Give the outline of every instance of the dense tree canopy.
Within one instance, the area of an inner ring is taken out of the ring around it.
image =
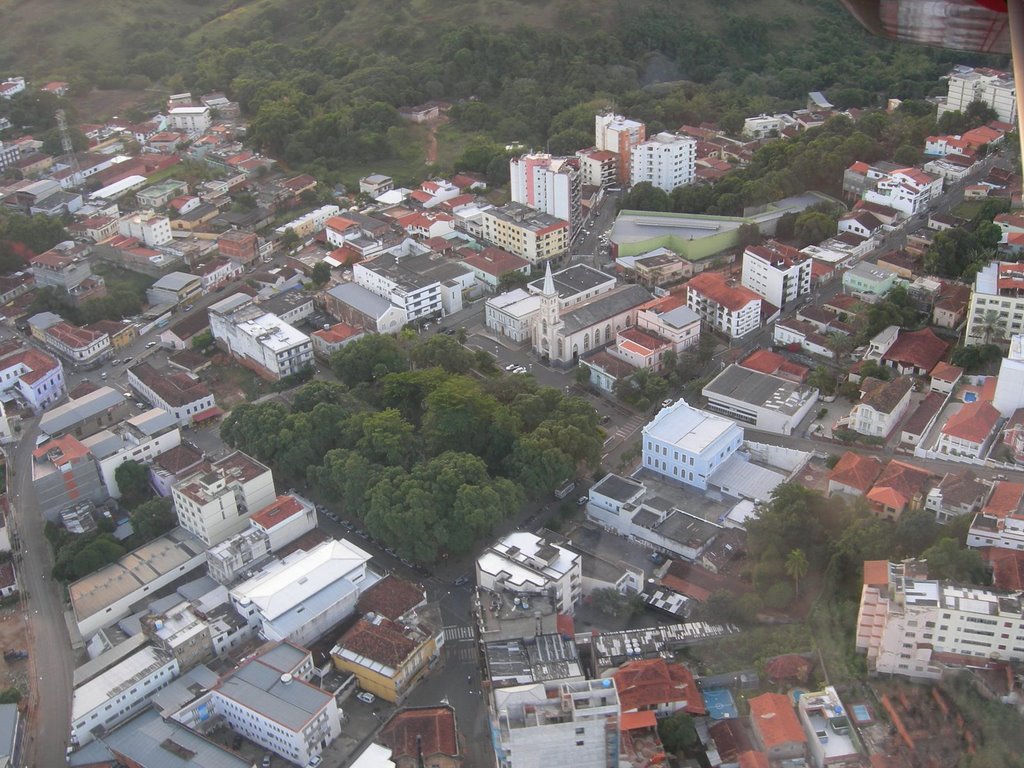
[[[347,515],[364,521],[371,533],[409,557],[430,562],[442,553],[466,553],[474,542],[515,511],[526,495],[545,494],[583,467],[599,467],[602,442],[597,413],[585,400],[569,397],[526,376],[479,378],[466,375],[471,364],[478,371],[477,356],[446,335],[436,335],[426,340],[370,335],[348,346],[333,359],[334,368],[351,386],[313,381],[296,390],[290,410],[276,401],[238,405],[221,426],[224,440],[270,465],[283,482],[309,481],[324,496],[340,503]]]

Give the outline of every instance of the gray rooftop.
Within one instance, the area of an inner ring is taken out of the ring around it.
[[[471,272],[468,268],[459,263],[451,261],[435,253],[429,252],[400,255],[389,252],[385,252],[360,265],[375,273],[383,275],[406,291],[415,291],[436,283],[444,283]]]
[[[704,396],[717,395],[735,400],[757,407],[789,415],[796,414],[813,394],[813,390],[784,379],[740,366],[732,363],[703,389]]]
[[[554,287],[560,298],[564,299],[579,293],[585,292],[610,281],[615,281],[612,276],[584,264],[576,264],[552,273]],[[532,293],[538,294],[543,293],[544,278],[542,277],[529,283],[529,288]]]
[[[152,288],[173,291],[177,291],[196,281],[201,281],[200,277],[189,273],[179,272],[172,272],[158,279],[152,286]]]
[[[229,698],[293,731],[299,731],[331,701],[332,695],[299,679],[282,680],[282,673],[266,664],[257,658],[244,665],[222,681],[217,690],[224,697]]]
[[[145,768],[252,768],[253,762],[202,737],[193,731],[172,720],[163,720],[155,710],[151,708],[102,737],[103,741],[111,751]]]
[[[0,704],[0,762],[6,763],[13,757],[19,717],[17,704]]]
[[[568,226],[567,221],[518,203],[511,202],[500,208],[490,208],[487,213],[505,221],[513,223],[522,228],[534,231],[560,224]]]
[[[328,294],[340,301],[351,306],[358,311],[370,317],[379,318],[393,306],[391,302],[354,283],[342,283],[330,289]]]
[[[313,303],[313,294],[299,290],[290,290],[275,295],[260,303],[260,307],[273,314],[281,315],[305,305]]]
[[[599,493],[622,503],[629,501],[639,492],[644,490],[644,485],[630,478],[614,474],[608,474],[592,487],[592,492]]]
[[[47,411],[40,420],[40,430],[52,436],[57,436],[79,422],[99,414],[124,402],[122,394],[109,387],[104,386],[62,405]]]
[[[607,320],[651,299],[651,294],[638,284],[622,286],[580,305],[563,315],[563,325],[567,335]]]
[[[168,715],[175,713],[200,696],[215,687],[219,680],[218,675],[201,663],[185,673],[154,694],[152,698],[152,703],[157,710]]]
[[[666,325],[675,328],[684,328],[692,323],[700,321],[700,316],[684,304],[674,309],[663,313],[658,318]]]
[[[261,653],[259,659],[265,664],[282,673],[290,672],[299,667],[308,654],[306,650],[287,642],[282,642]]]

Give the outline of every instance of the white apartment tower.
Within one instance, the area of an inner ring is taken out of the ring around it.
[[[569,222],[571,232],[575,233],[582,224],[581,209],[581,177],[578,158],[553,157],[549,154],[528,154],[510,160],[510,184],[512,201]]]
[[[789,305],[803,295],[810,293],[813,261],[811,257],[793,248],[771,240],[763,246],[755,245],[748,246],[744,251],[742,269],[742,285],[755,292],[770,304],[781,309]]]
[[[968,323],[965,344],[982,344],[994,342],[1024,333],[1024,264],[993,261],[984,266],[976,275],[968,312]]]
[[[646,139],[646,127],[644,123],[633,120],[609,112],[596,115],[595,122],[595,146],[597,150],[613,152],[617,155],[617,174],[619,183],[627,183],[630,178],[631,149]]]
[[[1002,593],[979,587],[965,586],[924,578],[925,563],[921,560],[898,563],[867,561],[864,566],[864,580],[857,626],[856,648],[867,653],[867,670],[880,674],[895,674],[917,679],[939,679],[945,667],[997,658],[1017,662],[1024,660],[1024,615],[1019,594]]]
[[[630,184],[635,185],[642,182],[648,182],[669,193],[677,187],[692,183],[695,177],[696,139],[662,131],[650,140],[633,147],[631,162]]]
[[[996,112],[998,120],[1016,125],[1017,117],[1014,80],[1011,74],[991,69],[959,67],[949,77],[946,103],[939,106],[938,115],[953,111],[965,112],[972,101],[980,101],[991,107]]]
[[[249,516],[275,501],[277,495],[271,470],[240,451],[236,451],[213,463],[201,465],[198,471],[175,484],[171,489],[174,506],[181,526],[201,539],[208,547],[216,545],[247,527]]]

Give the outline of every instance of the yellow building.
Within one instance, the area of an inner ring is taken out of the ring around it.
[[[559,258],[566,253],[569,245],[569,225],[566,221],[517,203],[510,203],[502,207],[485,210],[483,214],[483,235],[486,240],[534,264]]]
[[[362,689],[392,703],[401,701],[427,671],[443,645],[443,630],[426,601],[421,588],[394,576],[387,576],[360,596],[358,610],[364,616],[338,640],[331,653],[336,669],[356,675]]]

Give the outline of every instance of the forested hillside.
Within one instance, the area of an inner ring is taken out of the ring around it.
[[[462,162],[484,172],[502,144],[514,141],[563,153],[591,144],[594,107],[609,105],[648,122],[648,132],[711,119],[736,128],[746,114],[802,104],[809,90],[824,89],[837,106],[874,106],[889,97],[922,97],[944,89],[939,79],[955,58],[948,52],[893,46],[864,34],[835,0],[768,0],[754,4],[729,0],[637,0],[259,0],[183,0],[169,4],[133,3],[122,0],[69,3],[59,0],[0,0],[0,67],[7,72],[70,80],[79,94],[90,87],[151,89],[155,92],[226,90],[250,115],[252,143],[293,165],[330,177],[346,167],[396,156],[410,137],[395,108],[438,98],[452,102],[452,126],[470,150]]]

